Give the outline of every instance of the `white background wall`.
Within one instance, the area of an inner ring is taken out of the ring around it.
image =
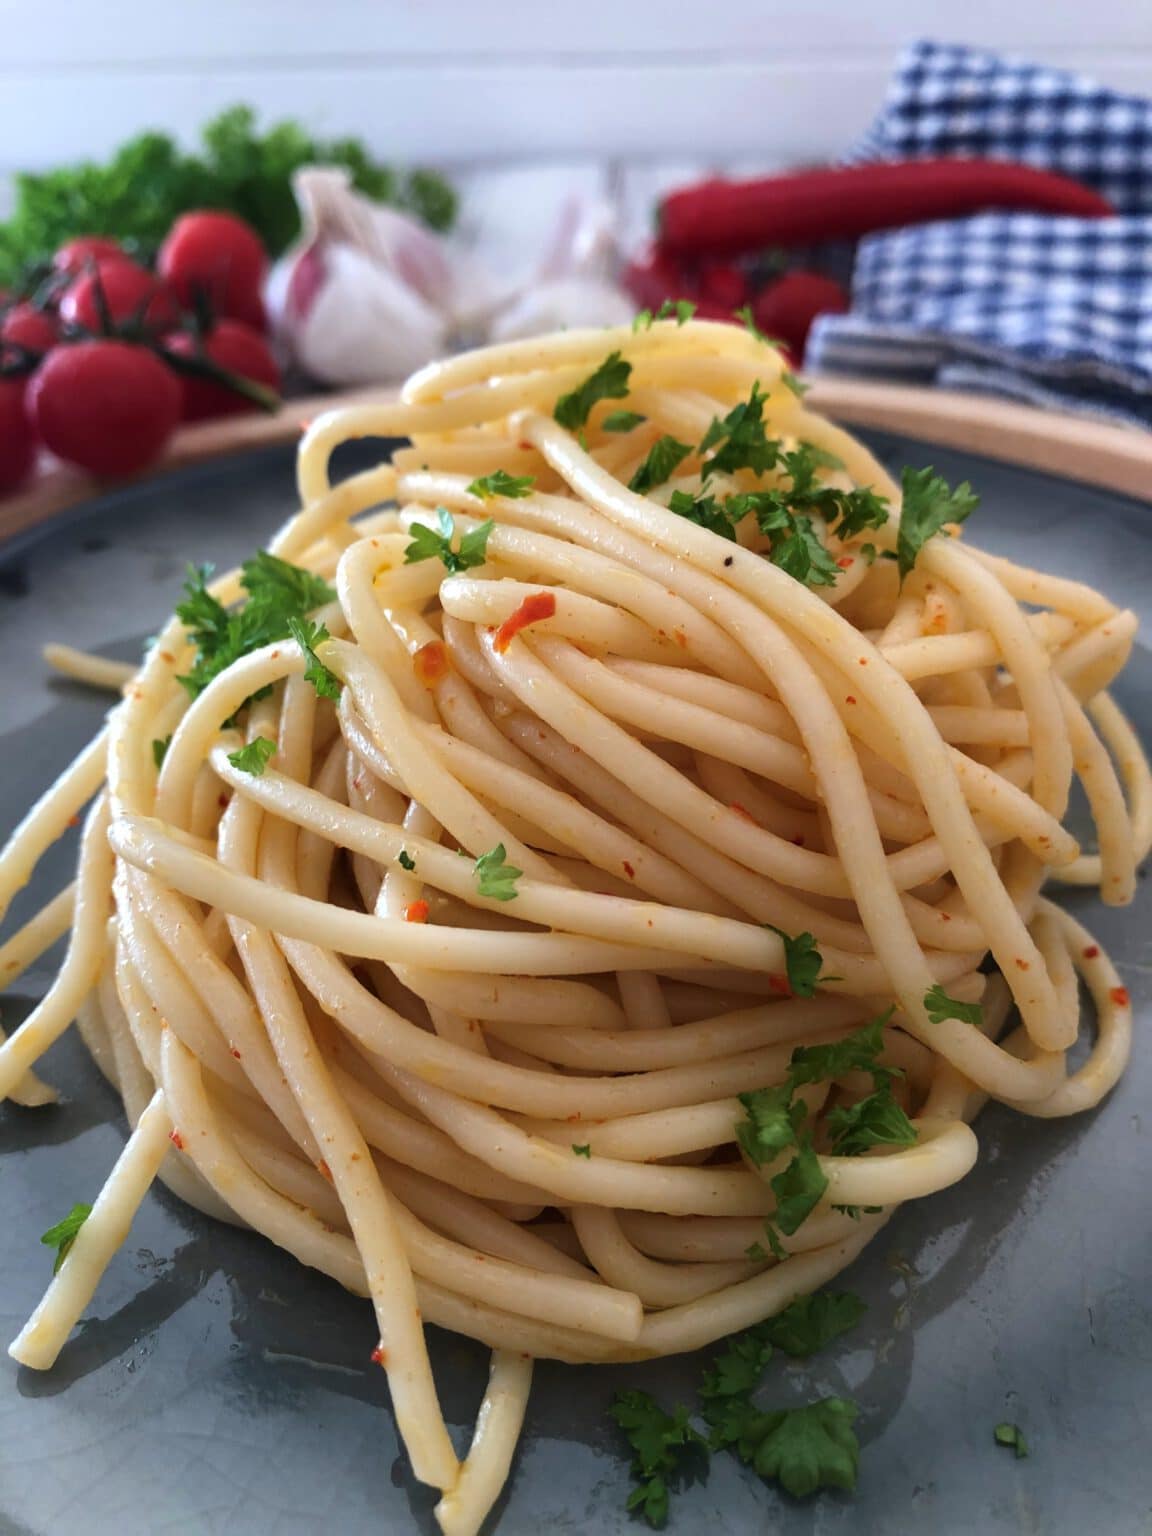
[[[103,0],[0,0],[0,210],[8,173],[105,153],[144,127],[161,127],[189,141],[201,122],[225,105],[245,100],[270,116],[295,115],[319,133],[363,135],[382,156],[451,164],[547,158],[574,162],[658,159],[680,171],[714,163],[767,166],[837,153],[864,127],[878,105],[897,50],[919,34],[995,47],[1086,71],[1122,89],[1152,93],[1152,0],[774,0],[487,0]],[[647,201],[652,185],[636,186],[637,204]],[[509,196],[531,196],[531,179]]]

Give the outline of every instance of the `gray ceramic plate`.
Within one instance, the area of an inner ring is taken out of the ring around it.
[[[834,1390],[859,1399],[864,1450],[858,1494],[792,1504],[720,1456],[708,1483],[688,1490],[675,1508],[672,1531],[823,1533],[1148,1533],[1152,1516],[1147,1105],[1152,1069],[1142,1047],[1118,1091],[1096,1112],[1071,1121],[1033,1122],[993,1108],[979,1122],[983,1161],[961,1186],[903,1209],[844,1279],[870,1303],[863,1326],[807,1368],[781,1367],[771,1381],[780,1405]],[[345,1534],[433,1530],[431,1493],[413,1482],[398,1448],[382,1374],[366,1366],[374,1340],[370,1309],[256,1237],[214,1224],[159,1192],[148,1199],[84,1321],[49,1375],[0,1365],[0,1531],[38,1536],[158,1533],[303,1536],[327,1524]],[[263,541],[294,505],[290,453],[278,450],[123,491],[0,551],[0,828],[7,828],[98,725],[103,705],[91,692],[48,678],[38,650],[51,637],[128,658],[171,608],[187,560],[232,564]],[[690,1357],[622,1371],[540,1365],[515,1474],[498,1510],[501,1536],[635,1530],[622,1508],[628,1487],[625,1457],[604,1410],[619,1385],[645,1386],[671,1401],[690,1400],[702,1361]],[[59,1108],[0,1111],[0,1326],[11,1339],[40,1295],[51,1264],[37,1237],[78,1199],[91,1199],[125,1134],[117,1104],[73,1040],[63,1042],[45,1068],[66,1094]],[[887,439],[878,445],[893,462],[934,462],[950,478],[970,477],[985,497],[973,532],[989,547],[1089,581],[1150,617],[1152,510],[1105,494]],[[1144,885],[1134,908],[1118,914],[1078,895],[1069,898],[1118,958],[1145,1028],[1152,1022],[1150,901]],[[462,1447],[485,1381],[485,1351],[433,1329],[432,1346],[446,1414]],[[1152,658],[1138,650],[1119,695],[1152,735]],[[72,849],[61,846],[45,862],[17,915],[26,913],[67,879]],[[27,976],[3,1016],[10,1028],[49,982],[49,963]],[[993,1425],[1016,1420],[1033,1448],[1022,1462],[992,1444]]]

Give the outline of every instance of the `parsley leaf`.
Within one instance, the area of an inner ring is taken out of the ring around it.
[[[826,1192],[828,1184],[811,1140],[807,1139],[800,1147],[788,1166],[769,1182],[777,1201],[773,1222],[786,1235],[794,1234]]]
[[[779,341],[767,335],[759,329],[755,322],[750,305],[746,304],[734,312],[734,318],[740,321],[748,332],[757,340],[767,345],[775,347],[782,346]]]
[[[765,1479],[776,1479],[793,1497],[805,1497],[826,1486],[852,1490],[856,1483],[859,1459],[859,1444],[852,1426],[858,1411],[855,1403],[836,1397],[828,1397],[801,1408],[777,1411],[763,1416],[763,1433],[751,1458],[756,1471]]]
[[[732,502],[721,504],[715,496],[703,494],[697,497],[686,491],[676,490],[671,493],[669,501],[669,510],[729,541],[736,542],[736,535],[728,509]]]
[[[817,948],[815,938],[809,931],[793,937],[768,923],[769,928],[779,936],[784,945],[786,970],[789,987],[794,996],[804,998],[814,996],[824,960]]]
[[[654,319],[651,309],[645,307],[635,315],[632,322],[632,330],[634,334],[651,329]]]
[[[653,445],[642,464],[636,470],[629,483],[629,490],[637,494],[644,495],[657,486],[666,482],[685,458],[693,452],[692,447],[677,440],[669,435],[662,435]]]
[[[501,901],[508,901],[516,898],[515,882],[522,876],[523,871],[505,862],[506,851],[503,842],[477,858],[473,864],[478,884],[478,892],[482,896]]]
[[[456,550],[452,548],[456,530],[453,517],[444,507],[437,507],[437,517],[440,533],[422,524],[413,524],[411,528],[412,540],[405,550],[405,564],[417,563],[430,558],[439,558],[451,574],[456,574],[485,564],[487,540],[494,527],[494,521],[490,518],[463,535]]]
[[[765,1337],[774,1346],[794,1358],[807,1358],[856,1325],[867,1310],[866,1305],[854,1292],[821,1291],[797,1298],[779,1313],[760,1325]]]
[[[162,739],[153,739],[151,745],[154,762],[158,772],[162,766],[168,749],[174,736],[170,734]]]
[[[937,1024],[950,1019],[954,1019],[980,1027],[983,1019],[981,1005],[977,1003],[965,1003],[949,996],[940,984],[935,984],[924,995],[924,1005],[931,1023]]]
[[[943,529],[946,524],[964,522],[980,501],[966,481],[951,491],[944,479],[936,475],[931,467],[916,471],[906,467],[902,475],[903,498],[897,546],[897,555],[901,582],[911,570],[924,544]]]
[[[571,1150],[576,1155],[587,1159],[591,1158],[591,1144],[571,1144]]]
[[[795,373],[785,368],[781,375],[780,382],[797,398],[802,400],[809,390],[810,386],[802,382]]]
[[[621,410],[608,413],[602,420],[601,425],[602,430],[612,433],[625,433],[644,423],[646,419],[642,414],[632,411]]]
[[[869,1206],[834,1204],[832,1209],[851,1218],[852,1220],[859,1221],[862,1214],[877,1214],[883,1210],[883,1206]]]
[[[809,586],[835,586],[839,571],[834,558],[817,534],[810,518],[796,515],[792,521],[792,527],[783,537],[773,541],[769,555],[770,561],[795,579]]]
[[[995,1426],[994,1433],[995,1442],[999,1445],[1013,1450],[1015,1455],[1016,1459],[1025,1459],[1029,1454],[1026,1440],[1018,1426],[1009,1422],[1003,1422]]]
[[[262,550],[241,566],[241,584],[249,595],[244,606],[230,611],[206,590],[213,568],[209,565],[190,567],[184,586],[184,599],[176,606],[176,614],[186,628],[197,652],[191,672],[177,679],[195,699],[213,679],[243,656],[265,645],[289,638],[291,619],[301,620],[312,610],[336,599],[336,592],[320,578]]]
[[[403,869],[409,872],[413,872],[416,867],[415,860],[409,855],[405,849],[400,849],[398,856],[398,862]]]
[[[531,489],[535,483],[535,476],[514,476],[503,470],[498,470],[489,475],[475,479],[467,486],[467,492],[484,500],[494,497],[502,497],[510,499],[518,499],[531,495]]]
[[[886,1080],[868,1096],[851,1105],[833,1107],[825,1120],[832,1139],[832,1153],[838,1156],[858,1156],[873,1146],[882,1144],[911,1145],[918,1140],[916,1128],[893,1096],[890,1082]]]
[[[262,736],[257,736],[242,748],[228,754],[228,761],[239,770],[257,776],[262,776],[269,761],[277,749],[277,743]]]
[[[50,1228],[40,1238],[41,1243],[57,1250],[53,1270],[54,1274],[58,1272],[72,1247],[80,1230],[90,1215],[93,1207],[86,1203],[78,1203],[73,1205],[67,1216]]]
[[[293,617],[288,620],[289,633],[302,650],[306,663],[304,678],[314,686],[318,695],[331,699],[339,699],[341,685],[338,679],[323,663],[316,654],[315,647],[330,638],[325,626]]]
[[[763,421],[764,396],[758,382],[754,382],[748,400],[737,405],[723,419],[714,417],[697,451],[702,454],[713,448],[717,450],[704,466],[705,477],[714,472],[733,473],[740,469],[748,469],[758,475],[774,467],[778,461],[781,448],[780,441],[767,437]]]
[[[621,352],[617,351],[611,354],[577,389],[558,398],[553,413],[554,419],[562,426],[573,432],[585,426],[593,406],[600,400],[624,398],[628,393],[628,382],[632,370],[631,364],[623,360]]]
[[[792,1054],[789,1071],[793,1082],[798,1085],[830,1080],[855,1070],[869,1071],[875,1075],[888,1075],[889,1069],[876,1066],[876,1058],[883,1047],[883,1030],[895,1009],[891,1007],[869,1023],[840,1040],[820,1045],[796,1048]]]
[[[746,1119],[737,1125],[737,1136],[741,1146],[751,1161],[758,1166],[771,1161],[779,1153],[796,1142],[800,1126],[807,1112],[807,1107],[802,1100],[793,1101],[793,1085],[790,1081],[783,1084],[739,1095],[740,1102],[745,1108]]]
[[[630,1390],[617,1394],[608,1412],[624,1433],[633,1451],[632,1470],[636,1485],[627,1501],[627,1510],[641,1513],[652,1528],[662,1529],[668,1517],[670,1485],[682,1480],[689,1469],[691,1453],[705,1445],[703,1438],[688,1422],[688,1410],[680,1405],[669,1416],[646,1391]]]
[[[675,317],[678,326],[682,326],[695,314],[697,306],[694,302],[682,299],[673,301],[666,298],[655,314],[655,319],[660,320]]]

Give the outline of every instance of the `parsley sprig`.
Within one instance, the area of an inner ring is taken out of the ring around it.
[[[450,574],[459,574],[467,570],[481,566],[485,563],[487,541],[494,527],[494,520],[489,519],[463,534],[456,545],[456,529],[454,519],[445,507],[437,507],[436,512],[439,532],[424,524],[414,523],[410,530],[412,539],[405,549],[405,564],[418,563],[431,558],[439,558]]]
[[[257,776],[262,776],[271,757],[275,755],[277,748],[276,742],[262,736],[257,736],[243,747],[228,754],[228,761],[239,770]]]
[[[555,421],[570,431],[575,432],[584,427],[595,404],[602,400],[624,398],[629,392],[628,383],[633,367],[616,350],[575,390],[562,396],[557,400],[553,413]]]
[[[850,1292],[825,1292],[796,1299],[777,1315],[730,1339],[703,1374],[698,1390],[700,1415],[707,1433],[695,1429],[688,1409],[682,1405],[667,1413],[646,1391],[618,1393],[610,1411],[630,1443],[635,1484],[626,1507],[642,1515],[653,1528],[662,1528],[667,1521],[671,1491],[690,1479],[704,1454],[730,1449],[764,1478],[776,1481],[795,1497],[804,1497],[824,1487],[850,1488],[855,1485],[860,1449],[852,1425],[858,1411],[854,1402],[832,1396],[792,1409],[761,1410],[753,1400],[775,1349],[804,1360],[857,1324],[866,1309],[863,1302]]]
[[[654,488],[665,483],[682,463],[693,451],[692,447],[668,435],[662,435],[653,445],[646,457],[634,473],[629,483],[629,490],[637,494],[644,495]]]
[[[319,696],[335,700],[339,698],[341,685],[339,679],[320,659],[316,652],[316,647],[331,638],[325,626],[306,619],[293,618],[288,621],[290,634],[300,647],[306,660],[304,678],[314,686]]]
[[[792,1236],[827,1192],[828,1180],[821,1167],[806,1102],[796,1091],[805,1085],[833,1080],[859,1070],[872,1076],[873,1092],[853,1104],[833,1107],[825,1121],[831,1156],[857,1156],[878,1145],[912,1145],[918,1137],[914,1126],[893,1095],[892,1082],[901,1075],[899,1069],[884,1067],[877,1059],[883,1047],[883,1030],[895,1009],[890,1009],[839,1041],[794,1049],[785,1082],[738,1096],[746,1115],[736,1128],[737,1140],[747,1156],[757,1167],[774,1160],[791,1146],[797,1148],[787,1166],[768,1182],[776,1198],[776,1212],[765,1228],[769,1244],[778,1258],[785,1254],[779,1235]]]
[[[733,473],[741,469],[747,469],[758,475],[774,467],[778,461],[782,446],[779,440],[768,437],[763,420],[764,395],[758,382],[753,382],[748,401],[740,402],[722,418],[713,418],[698,449],[701,454],[716,450],[704,465],[705,478],[713,473]]]
[[[918,471],[905,467],[902,476],[902,507],[896,552],[901,582],[908,575],[927,540],[938,534],[950,523],[963,523],[978,505],[979,498],[965,481],[953,490],[930,466]]]
[[[336,600],[336,593],[322,578],[262,550],[241,566],[241,585],[249,596],[240,608],[228,609],[206,589],[214,568],[209,565],[190,567],[184,586],[184,598],[175,609],[197,650],[191,672],[177,679],[195,699],[213,679],[239,659],[261,647],[290,637],[292,620],[299,621],[318,608]]]
[[[923,1002],[931,1023],[938,1024],[950,1019],[958,1020],[980,1027],[983,1019],[981,1004],[975,1003],[966,1003],[950,996],[940,984],[934,984],[925,994]]]

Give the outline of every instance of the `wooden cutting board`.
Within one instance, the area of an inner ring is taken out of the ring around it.
[[[1105,488],[1152,502],[1152,434],[981,395],[836,378],[814,381],[807,402],[843,424],[881,429]],[[293,440],[312,417],[341,405],[394,398],[394,389],[384,386],[373,389],[288,400],[277,414],[242,416],[190,426],[178,432],[164,458],[138,480],[211,459]],[[60,466],[46,470],[29,488],[0,502],[0,541],[110,487],[79,472]]]

